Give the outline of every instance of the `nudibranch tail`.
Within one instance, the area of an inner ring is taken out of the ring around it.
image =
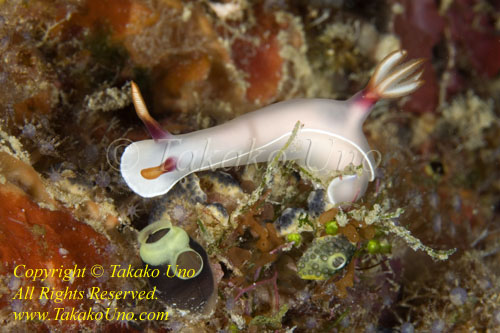
[[[138,116],[142,121],[145,125],[152,138],[156,141],[162,139],[167,139],[173,136],[167,131],[161,128],[159,124],[149,113],[139,89],[135,82],[131,81],[131,90],[133,103],[135,107],[136,112]]]
[[[425,81],[419,80],[424,70],[419,70],[424,59],[417,59],[402,63],[406,56],[407,52],[403,50],[399,50],[391,53],[385,58],[381,62],[377,67],[365,91],[365,98],[376,100],[383,98],[395,98],[407,95],[419,88]]]

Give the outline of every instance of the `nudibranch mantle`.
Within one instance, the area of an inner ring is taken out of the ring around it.
[[[420,79],[422,72],[418,70],[422,60],[414,60],[401,64],[406,52],[397,50],[387,56],[377,67],[368,87],[345,102],[327,99],[303,99],[280,102],[246,114],[221,125],[181,135],[173,135],[161,129],[157,122],[148,113],[137,86],[132,82],[132,94],[137,113],[154,139],[135,142],[129,145],[122,155],[120,168],[123,177],[132,190],[143,197],[154,197],[168,192],[178,181],[192,172],[245,165],[270,161],[287,143],[297,122],[302,125],[292,144],[281,154],[281,160],[293,160],[312,174],[323,183],[328,184],[327,197],[332,204],[355,201],[363,195],[369,182],[375,179],[375,165],[374,156],[362,131],[362,125],[376,101],[382,98],[392,98],[406,95],[417,89],[423,83]],[[342,176],[339,172],[350,166],[358,167],[359,172]]]

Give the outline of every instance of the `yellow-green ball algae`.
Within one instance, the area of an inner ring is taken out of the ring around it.
[[[316,238],[311,245],[305,252],[299,260],[298,265],[298,274],[302,279],[311,280],[325,280],[331,277],[347,265],[351,260],[355,252],[356,247],[343,236],[339,235],[335,236],[327,235],[327,236]]]

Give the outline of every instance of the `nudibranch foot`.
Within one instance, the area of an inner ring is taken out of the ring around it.
[[[334,178],[330,183],[327,190],[327,195],[330,202],[334,204],[355,202],[360,193],[364,193],[366,187],[366,183],[361,178],[356,175],[344,175],[346,176]]]

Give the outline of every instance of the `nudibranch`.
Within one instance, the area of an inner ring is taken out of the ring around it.
[[[423,58],[402,63],[407,52],[400,50],[391,53],[380,62],[366,88],[345,101],[325,99],[302,99],[280,102],[246,114],[218,126],[180,135],[173,135],[162,129],[156,121],[150,116],[137,86],[132,82],[132,99],[138,115],[146,126],[153,139],[135,142],[126,147],[121,159],[121,172],[124,179],[133,191],[144,197],[153,197],[166,193],[181,179],[191,173],[205,170],[268,162],[276,156],[289,140],[297,121],[302,125],[292,143],[280,156],[281,160],[293,160],[317,179],[326,187],[328,200],[333,204],[355,201],[363,195],[369,182],[375,179],[375,159],[362,130],[362,125],[373,106],[379,99],[402,97],[414,91],[422,84],[420,67]],[[355,172],[346,173],[342,171],[350,165]]]

